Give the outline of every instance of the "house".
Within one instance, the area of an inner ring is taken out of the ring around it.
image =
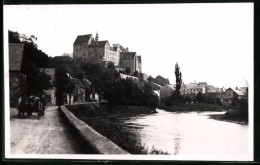
[[[175,92],[175,85],[171,84],[168,84],[160,88],[160,100],[166,98],[166,97],[170,97],[172,94],[174,90]]]
[[[235,89],[229,88],[222,94],[221,98],[221,102],[225,105],[231,105],[233,100],[236,99],[238,99],[247,98],[247,94],[242,90],[240,90],[237,88]]]
[[[69,94],[68,92],[67,95],[67,104],[72,104],[85,102],[85,88],[84,86],[79,79],[73,78],[71,78],[71,83],[72,83],[74,88],[72,92]]]
[[[12,107],[16,107],[18,103],[18,98],[21,96],[26,96],[26,75],[21,72],[21,69],[24,52],[24,46],[23,44],[19,44],[9,43],[9,74],[10,100],[10,106]]]
[[[181,94],[186,95],[197,95],[200,91],[203,95],[204,94],[206,93],[206,89],[207,83],[191,83],[187,84],[182,84],[181,90]]]
[[[46,105],[56,105],[56,88],[55,83],[56,77],[55,72],[55,68],[40,68],[40,72],[42,72],[50,76],[51,78],[50,80],[51,88],[47,90],[43,90],[44,96],[45,94],[46,101]]]

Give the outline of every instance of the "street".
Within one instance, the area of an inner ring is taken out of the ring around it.
[[[10,108],[10,139],[11,143],[10,145],[11,149],[11,154],[83,154],[84,151],[75,134],[68,125],[67,121],[61,116],[61,112],[58,110],[57,106],[48,106],[45,111],[45,115],[38,120],[37,117],[37,113],[35,113],[31,116],[26,116],[23,118],[18,118],[18,111],[14,108]]]

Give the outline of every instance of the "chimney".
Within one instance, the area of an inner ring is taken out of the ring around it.
[[[127,53],[129,51],[127,46],[126,49]]]

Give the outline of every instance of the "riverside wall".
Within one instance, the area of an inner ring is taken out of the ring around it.
[[[74,116],[74,114],[69,111],[65,106],[61,106],[61,111],[67,119],[69,122],[77,132],[79,136],[81,136],[88,145],[100,154],[125,154],[125,155],[129,154],[129,153],[118,146],[110,140],[100,134],[93,129],[84,122]],[[69,107],[73,109],[80,105],[71,105],[71,107]],[[87,105],[90,106],[91,108],[91,105]],[[95,108],[98,109],[98,108],[99,107]]]

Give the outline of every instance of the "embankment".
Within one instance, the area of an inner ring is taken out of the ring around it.
[[[84,115],[92,116],[109,115],[122,115],[141,114],[149,114],[156,113],[156,108],[153,108],[145,106],[121,105],[113,105],[105,103],[91,103],[89,104],[81,104],[77,105],[77,104],[69,106],[67,106],[65,107],[69,109],[74,113],[84,113]]]
[[[211,104],[203,104],[198,103],[194,104],[182,104],[170,106],[169,107],[165,106],[161,106],[158,108],[163,109],[167,111],[176,112],[181,111],[179,112],[192,111],[221,111],[224,109],[220,106]]]
[[[110,140],[97,132],[92,128],[89,126],[84,122],[79,119],[72,113],[68,110],[67,109],[66,107],[62,106],[61,109],[61,111],[68,120],[69,122],[77,132],[79,136],[81,136],[88,145],[98,153],[103,154],[129,154],[129,153],[118,146]]]

